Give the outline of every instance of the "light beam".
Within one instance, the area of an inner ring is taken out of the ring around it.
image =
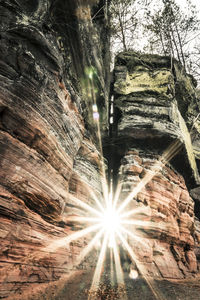
[[[97,290],[99,286],[107,249],[110,247],[111,278],[114,283],[114,264],[115,266],[116,277],[118,286],[125,286],[124,279],[119,253],[118,244],[121,243],[128,253],[131,258],[136,264],[139,271],[146,281],[157,299],[163,300],[164,299],[161,294],[157,291],[154,283],[145,276],[145,268],[139,261],[136,255],[125,237],[125,236],[145,244],[144,238],[134,233],[138,226],[141,228],[150,228],[155,226],[166,229],[159,224],[158,224],[145,220],[138,220],[138,217],[134,219],[134,215],[139,213],[150,218],[150,213],[146,207],[139,207],[130,211],[125,211],[125,209],[132,200],[138,193],[160,170],[166,163],[170,159],[179,151],[182,146],[179,141],[176,141],[165,151],[158,162],[153,166],[151,168],[140,182],[124,200],[120,202],[121,183],[118,186],[113,200],[112,191],[112,187],[110,187],[110,196],[108,193],[109,190],[105,175],[105,168],[102,156],[102,179],[103,201],[97,198],[91,190],[91,195],[99,209],[99,210],[71,195],[69,195],[69,199],[73,202],[75,206],[83,209],[78,213],[84,215],[70,216],[68,217],[68,221],[81,223],[85,228],[65,237],[51,243],[43,250],[51,252],[55,251],[59,248],[64,246],[65,247],[71,242],[95,232],[94,236],[88,244],[80,253],[75,261],[74,265],[79,265],[101,239],[103,240],[97,262],[90,290],[89,300],[94,300],[92,292]],[[131,269],[129,274],[131,278],[135,278],[138,274],[136,270]],[[98,132],[99,138],[101,141],[99,122],[99,120],[95,120],[98,124]],[[132,225],[131,231],[125,227]],[[100,140],[101,150],[102,155],[102,145]],[[126,299],[125,293],[123,300]],[[92,225],[87,225],[92,223]]]

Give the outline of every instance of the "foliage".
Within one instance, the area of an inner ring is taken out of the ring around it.
[[[111,0],[110,4],[111,24],[111,34],[113,38],[113,42],[115,45],[115,47],[121,48],[120,45],[124,46],[123,47],[123,50],[126,51],[132,46],[133,46],[133,41],[135,41],[135,34],[138,24],[138,20],[137,16],[138,10],[136,6],[137,0]]]
[[[180,6],[176,4],[175,0],[162,0],[161,5],[158,10],[153,12],[148,9],[146,11],[147,23],[145,27],[149,34],[151,34],[151,40],[149,43],[150,49],[162,53],[160,54],[169,55],[178,59],[187,70],[191,64],[191,58],[189,46],[193,38],[197,34],[199,27],[199,20],[197,19],[195,7],[190,4],[192,3],[188,0],[187,3],[187,10],[185,11],[181,10]]]
[[[110,12],[111,22],[110,31],[111,29],[112,52],[126,51],[132,49],[136,51],[148,52],[156,54],[166,55],[176,59],[184,66],[185,70],[193,75],[198,79],[200,79],[200,46],[200,21],[197,16],[197,11],[196,7],[192,5],[191,0],[186,0],[186,7],[180,7],[177,0],[111,0],[109,8]]]

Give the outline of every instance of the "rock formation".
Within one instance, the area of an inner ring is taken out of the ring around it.
[[[144,238],[145,243],[130,244],[137,254],[141,266],[145,267],[145,275],[164,278],[184,278],[195,274],[199,271],[196,256],[199,260],[200,227],[198,219],[194,220],[194,203],[192,198],[198,202],[199,135],[198,106],[191,77],[184,73],[181,65],[165,57],[141,55],[129,52],[118,55],[114,73],[114,123],[108,131],[108,120],[109,69],[105,63],[109,55],[106,51],[107,44],[98,46],[100,37],[91,21],[91,4],[97,1],[49,0],[42,1],[6,0],[0,2],[1,17],[0,25],[0,185],[0,298],[15,299],[16,295],[24,292],[29,288],[55,281],[75,269],[74,263],[82,248],[88,244],[88,237],[81,238],[68,244],[53,248],[49,247],[59,240],[82,228],[80,224],[71,221],[71,217],[79,215],[81,208],[79,203],[94,204],[94,194],[98,199],[102,199],[102,155],[97,123],[93,118],[93,105],[98,106],[105,157],[108,161],[108,174],[114,185],[121,184],[120,202],[126,198],[143,179],[149,176],[148,182],[131,200],[126,209],[130,210],[139,207],[150,208],[143,213],[138,213],[135,218],[152,225],[139,225],[130,229]],[[85,269],[93,268],[96,262],[96,255],[92,255],[78,267]],[[106,30],[98,19],[98,29],[102,36]],[[187,190],[191,188],[191,197]]]
[[[99,144],[95,140],[96,125],[91,120],[91,102],[77,91],[80,87],[75,72],[80,72],[80,81],[83,75],[83,69],[75,70],[81,63],[81,58],[71,67],[74,61],[73,52],[69,50],[75,42],[68,32],[62,37],[62,28],[57,23],[59,18],[65,18],[60,12],[61,0],[53,7],[53,1],[0,1],[0,8],[1,12],[0,71],[0,178],[1,185],[0,204],[0,245],[0,264],[1,298],[14,295],[30,286],[34,286],[40,283],[54,281],[70,271],[73,267],[73,263],[86,241],[86,237],[75,242],[51,252],[46,247],[54,241],[67,236],[76,229],[75,224],[68,221],[70,215],[76,215],[78,210],[76,198],[88,203],[92,203],[91,190],[98,198],[102,194]],[[81,19],[85,12],[91,12],[88,4],[79,7],[78,13],[72,0],[62,4],[68,7],[63,12],[67,17],[77,15],[77,20],[67,20],[77,27],[77,43],[87,36],[81,36],[81,31],[78,25],[82,26],[82,30],[88,28],[88,22]],[[92,260],[87,268],[92,266]]]
[[[112,166],[116,178],[118,174],[118,182],[121,186],[121,194],[120,199],[125,199],[144,181],[144,186],[133,196],[126,209],[129,211],[139,207],[147,207],[151,210],[146,214],[140,214],[137,218],[152,223],[149,227],[145,225],[136,226],[135,230],[144,238],[145,243],[138,243],[132,245],[139,258],[140,263],[144,268],[146,275],[159,276],[166,278],[182,278],[198,272],[196,257],[194,251],[199,242],[196,238],[194,219],[194,202],[190,196],[184,180],[189,186],[199,184],[199,177],[196,159],[189,130],[192,126],[188,111],[193,112],[193,120],[199,112],[189,109],[195,101],[195,91],[191,76],[184,73],[183,68],[175,61],[171,61],[170,58],[153,55],[142,55],[131,52],[126,52],[118,55],[116,59],[114,78],[114,118],[112,137],[113,141],[118,147]],[[195,195],[197,188],[190,194]],[[116,164],[121,159],[120,163]]]

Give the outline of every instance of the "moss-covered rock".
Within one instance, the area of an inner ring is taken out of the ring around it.
[[[117,138],[128,140],[128,139],[143,140],[150,139],[154,147],[157,147],[158,139],[164,139],[163,148],[168,146],[170,142],[176,139],[185,146],[185,153],[194,177],[198,183],[199,177],[196,162],[196,158],[200,153],[197,154],[197,148],[193,149],[190,133],[191,128],[195,129],[199,134],[200,125],[197,119],[194,123],[194,120],[198,112],[194,78],[186,73],[180,63],[173,59],[157,55],[147,55],[131,51],[121,53],[117,56],[115,61],[114,78],[115,108],[118,112],[118,116],[115,121],[115,127],[117,131]]]

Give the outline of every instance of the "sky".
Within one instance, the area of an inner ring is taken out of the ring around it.
[[[149,45],[149,38],[151,41],[151,36],[144,32],[142,27],[140,25],[133,35],[129,34],[130,38],[126,38],[127,45],[128,47],[126,48],[132,48],[137,51],[140,51],[151,52],[148,45]],[[196,10],[198,13],[198,17],[200,21],[200,0],[175,0],[176,2],[180,7],[183,12],[187,15],[191,14],[189,13],[191,12],[187,10],[187,2],[189,1],[194,5],[196,6]],[[194,32],[191,36],[191,40],[185,47],[185,52],[187,52],[192,53],[197,45],[200,44],[200,27],[199,29],[199,33],[198,35],[198,31]],[[114,61],[114,56],[119,52],[123,50],[123,46],[121,42],[121,39],[117,39],[115,35],[113,41],[112,39],[112,45],[113,59]],[[156,11],[160,6],[162,2],[162,0],[153,0],[150,6],[149,7],[152,11]],[[139,9],[138,11],[139,19],[143,20],[144,15],[144,11]],[[146,20],[142,21],[143,26],[145,21]],[[130,29],[130,33],[131,31],[133,29]]]
[[[196,6],[197,10],[199,13],[198,14],[200,18],[200,0],[191,0],[191,3]],[[182,7],[184,7],[186,4],[186,0],[176,0],[177,4],[178,4]]]
[[[179,5],[182,10],[186,12],[187,11],[186,6],[187,8],[187,2],[189,1],[194,5],[196,6],[196,11],[199,13],[197,14],[200,20],[200,0],[175,0],[175,2]],[[160,5],[162,2],[162,0],[153,0],[151,5],[152,9],[153,10],[157,10],[157,9]],[[143,11],[141,11],[141,15],[139,12],[139,15],[142,19],[143,17]],[[142,45],[141,47],[137,45],[136,44],[136,48],[138,48],[142,50]],[[118,47],[120,48],[119,44]],[[143,42],[142,44],[144,44]]]

